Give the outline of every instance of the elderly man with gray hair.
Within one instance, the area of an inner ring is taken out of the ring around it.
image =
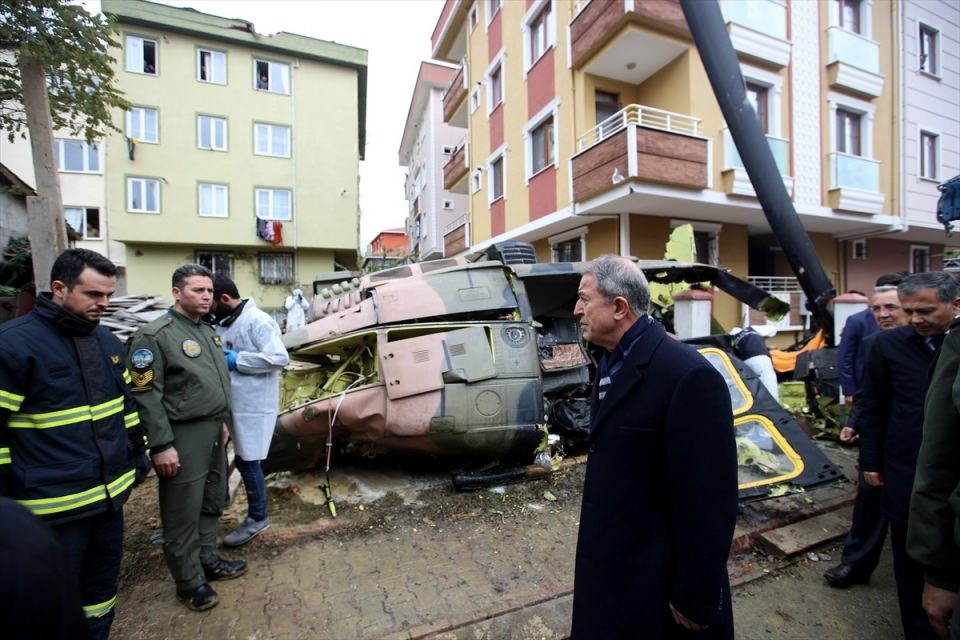
[[[634,261],[607,254],[590,263],[583,274],[574,311],[586,340],[604,349],[593,390],[588,455],[576,560],[571,638],[666,638],[697,630],[698,638],[733,638],[733,618],[726,566],[737,514],[737,465],[730,396],[722,376],[695,349],[670,337],[647,313],[651,295],[645,277]]]

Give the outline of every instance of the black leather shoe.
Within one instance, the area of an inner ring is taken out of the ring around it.
[[[826,571],[823,575],[829,585],[838,588],[847,588],[856,584],[864,584],[869,582],[869,576],[863,576],[855,572],[853,567],[849,565],[840,564]]]
[[[227,580],[239,577],[247,572],[247,563],[243,560],[229,561],[221,558],[211,564],[203,564],[204,574],[208,580]]]
[[[186,604],[188,608],[194,611],[202,611],[212,608],[218,604],[219,600],[218,594],[206,583],[204,583],[193,589],[184,591],[178,590],[177,595],[178,599]]]

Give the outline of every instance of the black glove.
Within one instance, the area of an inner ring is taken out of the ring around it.
[[[133,462],[136,473],[133,487],[136,487],[143,483],[147,476],[152,466],[152,463],[148,455],[143,451],[133,454]]]

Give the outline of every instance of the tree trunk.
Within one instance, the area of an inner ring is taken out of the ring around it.
[[[53,155],[53,138],[49,100],[44,70],[39,60],[33,56],[20,54],[19,63],[26,116],[30,136],[37,193],[39,197],[32,205],[28,202],[29,227],[35,281],[38,292],[50,290],[49,274],[55,258],[67,248],[67,241],[59,179]]]

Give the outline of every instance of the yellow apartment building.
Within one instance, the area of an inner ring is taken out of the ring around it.
[[[114,54],[117,80],[132,108],[128,113],[115,113],[115,122],[124,130],[106,139],[106,198],[110,240],[123,248],[113,259],[125,267],[128,292],[169,296],[171,272],[182,263],[197,262],[234,278],[243,296],[253,296],[259,306],[277,310],[290,290],[299,286],[308,289],[316,274],[356,267],[359,237],[358,173],[365,142],[367,51],[284,32],[272,35],[258,34],[251,23],[138,0],[102,0],[102,12],[115,20],[120,48]]]
[[[672,228],[690,222],[694,227],[698,261],[718,264],[791,297],[795,309],[801,309],[798,287],[766,220],[729,133],[691,37],[678,0],[446,0],[432,36],[433,57],[459,66],[443,96],[445,121],[468,129],[466,152],[452,156],[444,172],[445,188],[469,192],[469,219],[448,234],[467,235],[463,251],[478,251],[502,239],[533,242],[541,261],[586,260],[607,252],[659,259]],[[785,1],[781,0],[720,0],[721,9],[746,82],[746,88],[788,192],[830,278],[838,288],[871,286],[876,273],[897,269],[918,270],[917,256],[926,256],[926,268],[938,268],[945,238],[932,213],[906,221],[902,200],[901,86],[905,66],[901,53],[903,3],[866,0]],[[853,241],[881,237],[887,244],[871,268],[858,265],[863,282],[847,282]],[[717,297],[715,315],[727,327],[748,323],[743,310],[732,299]],[[796,315],[783,326],[795,328],[806,320]]]

